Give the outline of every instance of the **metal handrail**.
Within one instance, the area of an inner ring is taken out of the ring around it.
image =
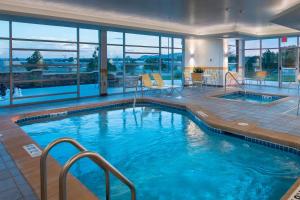
[[[49,153],[50,150],[55,146],[61,143],[69,143],[81,151],[86,151],[86,149],[80,144],[76,141],[70,138],[61,138],[54,141],[47,145],[47,146],[42,152],[40,160],[40,178],[41,196],[41,200],[47,200],[47,157]]]
[[[300,93],[299,88],[300,90],[300,83],[298,79],[298,85],[297,90],[298,88],[297,95],[298,102],[297,107],[297,117],[299,115],[300,103]]]
[[[136,200],[136,191],[133,183],[129,180],[120,172],[107,161],[102,157],[98,154],[93,152],[88,151],[84,151],[77,154],[68,160],[67,162],[63,167],[60,173],[59,180],[59,200],[65,200],[67,199],[67,195],[66,180],[69,169],[71,168],[74,163],[82,158],[87,157],[91,159],[100,167],[105,170],[106,178],[106,200],[110,200],[110,188],[109,171],[125,184],[128,186],[131,192],[131,200]]]
[[[134,96],[133,105],[133,109],[135,109],[137,96],[139,81],[142,79],[140,75],[139,78],[138,78],[136,83]]]
[[[245,94],[246,92],[245,86],[244,86],[238,82],[238,81],[230,71],[228,71],[225,75],[225,92],[226,94],[227,86],[227,76],[229,75],[234,79],[232,80],[236,80],[235,81],[242,90],[244,90]]]

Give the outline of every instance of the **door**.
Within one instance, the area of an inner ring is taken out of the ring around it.
[[[292,83],[296,82],[296,78],[298,74],[299,58],[299,49],[296,47],[283,47],[279,50],[281,50],[281,56],[280,69],[280,73],[279,77],[280,83],[279,82],[280,87],[289,87],[291,83]]]

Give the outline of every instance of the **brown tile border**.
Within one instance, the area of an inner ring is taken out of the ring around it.
[[[102,102],[64,108],[60,108],[51,110],[34,112],[11,117],[0,118],[0,134],[3,134],[2,140],[5,146],[17,164],[17,165],[38,196],[40,192],[39,183],[39,158],[31,158],[22,148],[23,144],[36,143],[14,123],[16,120],[28,117],[73,110],[78,110],[97,107],[115,104],[128,103],[132,102],[132,99],[122,99],[122,100]],[[169,99],[165,99],[150,97],[137,98],[137,102],[143,102],[147,103],[150,102],[163,104],[169,106],[179,107],[187,110],[191,112],[210,126],[229,132],[250,137],[269,141],[300,149],[300,137],[286,133],[272,131],[258,127],[255,123],[244,121],[249,125],[245,126],[240,126],[237,121],[226,121],[215,115],[208,110],[198,105],[180,103]],[[95,196],[73,176],[69,176],[69,182],[70,186],[69,197],[76,200],[85,199],[95,199]],[[52,199],[57,198],[58,192],[57,181],[60,168],[58,164],[53,158],[49,158],[49,163],[51,166],[51,170],[49,167],[49,174],[53,175],[53,177],[49,178],[49,196],[51,193]],[[292,187],[282,199],[288,199],[288,195],[292,193],[295,186]],[[294,184],[299,184],[299,180]],[[201,110],[201,114],[197,112]]]

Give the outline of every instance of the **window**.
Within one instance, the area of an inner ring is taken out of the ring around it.
[[[183,44],[182,46],[183,40],[180,38],[173,38],[174,43],[173,54],[173,84],[176,85],[182,85],[183,67]]]
[[[297,47],[297,37],[287,37],[286,43],[285,41],[284,43],[281,37],[281,47]]]
[[[9,105],[10,101],[9,88],[10,87],[9,82],[10,82],[9,75],[9,70],[10,72],[9,65],[9,41],[7,40],[0,40],[0,106]]]
[[[246,40],[245,43],[245,49],[255,49],[260,48],[260,40]]]
[[[229,39],[228,42],[228,70],[231,71],[237,72],[238,70],[238,40],[234,39]]]
[[[100,56],[99,45],[87,44],[80,44],[80,60],[79,58],[80,64],[80,96],[95,96],[100,94],[99,79],[100,58],[98,57]]]
[[[150,46],[158,47],[159,45],[159,38],[158,36],[144,35],[138,34],[126,33],[125,36],[126,39],[125,42],[126,45],[145,46]]]
[[[94,26],[80,25],[74,27],[72,24],[60,25],[42,24],[40,19],[37,23],[0,20],[0,106],[4,105],[30,103],[36,102],[92,96],[98,96],[100,93],[100,35],[100,30]],[[178,37],[166,36],[161,36],[158,34],[142,34],[129,32],[107,31],[107,38],[108,93],[115,93],[134,91],[139,76],[144,73],[161,73],[167,84],[181,84],[183,61],[183,39]],[[10,88],[13,88],[12,94],[12,99],[10,99]]]
[[[262,42],[262,48],[279,48],[279,45],[278,38],[272,38],[270,39],[263,39]]]
[[[123,55],[124,55],[123,48],[123,32],[116,32],[108,31],[107,34],[107,53],[108,81],[108,93],[112,94],[113,93],[122,93],[124,88],[124,76]]]
[[[88,29],[83,29],[81,28],[79,33],[80,41],[81,43],[85,42],[86,43],[98,43],[99,41],[99,32],[98,30]]]
[[[112,44],[119,45],[123,45],[123,32],[116,32],[108,31],[107,34],[107,44],[112,45]]]
[[[245,50],[245,77],[250,78],[255,78],[256,74],[255,74],[256,72],[261,70],[260,67],[260,50]]]
[[[262,52],[262,71],[266,71],[267,73],[267,75],[266,80],[271,81],[278,81],[278,54],[279,50],[277,49],[263,49]]]
[[[99,75],[100,71],[99,66],[99,30],[91,29],[58,26],[18,22],[12,22],[12,68],[12,78],[13,98],[12,100],[13,104],[28,103],[43,101],[72,98],[84,96],[90,96],[99,95]],[[8,69],[4,63],[8,62],[2,59],[0,62],[1,65],[1,72],[6,70],[6,76],[9,76]],[[78,38],[77,31],[80,34]]]
[[[68,41],[77,41],[77,35],[76,28],[69,27],[55,26],[49,25],[33,24],[29,23],[13,22],[12,25],[13,38],[35,39],[42,40],[47,40]],[[31,31],[34,30],[36,31]]]
[[[7,21],[1,21],[0,19],[0,37],[3,37],[8,38],[9,36],[9,22]]]
[[[124,51],[125,59],[125,78],[124,83],[125,91],[133,91],[137,82],[139,76],[144,73],[159,73],[159,36],[145,35],[139,34],[125,33],[125,53]]]

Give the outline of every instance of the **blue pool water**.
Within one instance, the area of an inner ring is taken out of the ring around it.
[[[238,91],[218,96],[218,98],[221,98],[231,100],[245,101],[255,103],[263,104],[267,104],[283,98],[285,98],[285,96],[270,95],[254,93],[248,92]]]
[[[137,189],[138,200],[182,200],[223,199],[250,200],[279,199],[295,181],[300,174],[300,161],[299,156],[245,141],[237,138],[211,132],[205,127],[199,126],[185,115],[174,110],[148,106],[136,108],[136,112],[131,108],[124,108],[116,110],[106,110],[50,121],[42,122],[21,126],[38,144],[44,147],[50,142],[61,137],[70,137],[76,139],[88,149],[100,153],[134,183]],[[105,188],[103,172],[96,167],[91,161],[84,159],[71,168],[71,172],[96,194],[104,200]],[[112,199],[121,200],[130,199],[130,193],[127,187],[113,177],[111,190]],[[67,143],[54,148],[51,154],[62,164],[77,151]]]

